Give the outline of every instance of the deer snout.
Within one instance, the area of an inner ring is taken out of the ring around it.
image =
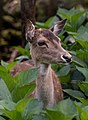
[[[72,61],[72,57],[69,53],[69,55],[61,55],[61,59],[65,62],[70,63]]]

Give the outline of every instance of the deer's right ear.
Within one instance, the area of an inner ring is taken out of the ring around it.
[[[27,40],[31,43],[35,33],[35,27],[31,21],[29,19],[26,23],[25,28],[25,34],[26,40]]]

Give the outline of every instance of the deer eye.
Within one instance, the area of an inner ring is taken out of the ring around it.
[[[48,47],[46,43],[44,42],[46,41],[40,41],[36,44],[38,44],[38,46],[42,47],[43,46],[47,46]]]

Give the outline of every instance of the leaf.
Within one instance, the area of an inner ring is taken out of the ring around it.
[[[35,80],[38,74],[38,68],[34,68],[23,72],[16,76],[16,79],[20,80],[19,81],[19,86],[21,86],[26,85]]]
[[[79,32],[74,36],[73,34],[73,37],[78,41],[76,42],[81,42],[79,43],[84,42],[88,42],[88,31],[86,31],[82,33],[80,32]]]
[[[88,108],[87,110],[82,112],[80,116],[81,120],[88,120]]]
[[[45,23],[40,22],[36,22],[36,28],[45,28],[47,27],[43,24]]]
[[[78,57],[82,59],[83,60],[87,60],[88,58],[88,51],[76,51]]]
[[[88,105],[88,100],[85,100],[87,99],[77,97],[77,99],[85,105]]]
[[[66,90],[62,90],[71,96],[77,98],[77,97],[84,98],[85,98],[84,94],[80,91],[68,89],[64,89]]]
[[[61,18],[65,18],[69,20],[70,20],[73,13],[72,13],[69,11],[65,9],[59,8],[57,12],[57,16],[58,14]]]
[[[51,110],[47,109],[46,111],[48,116],[49,116],[50,120],[71,120],[67,118],[64,114],[59,111]]]
[[[62,84],[63,83],[69,83],[70,81],[70,75],[68,74],[69,75],[59,77],[59,78]]]
[[[8,63],[3,61],[2,59],[1,61],[1,65],[6,68],[7,71],[7,69]]]
[[[0,116],[0,120],[6,120],[4,118]]]
[[[75,26],[76,31],[81,24],[82,24],[85,19],[85,16],[83,16],[85,12],[83,11],[84,12],[79,12],[75,14],[71,17],[71,24],[74,28]]]
[[[79,104],[76,102],[75,101],[76,107],[77,108],[80,118],[80,120],[88,120],[88,106],[83,106]]]
[[[50,120],[44,115],[38,114],[40,115],[34,115],[32,120]]]
[[[15,85],[18,83],[17,79],[13,78],[3,66],[0,66],[0,76],[4,81],[7,86],[7,88],[8,88],[10,92],[14,89]]]
[[[15,110],[14,109],[16,104],[13,102],[9,100],[4,100],[0,101],[0,106],[1,104],[4,108],[5,109],[1,109],[1,110],[5,116],[13,120],[22,120],[21,114],[19,113]]]
[[[3,114],[4,113],[6,117],[10,118],[12,120],[22,120],[22,118],[21,113],[20,113],[15,110],[10,111],[6,110],[3,110]]]
[[[88,28],[82,25],[81,25],[78,30],[77,33],[82,34],[84,34],[84,32],[88,32]]]
[[[68,65],[63,67],[56,73],[60,76],[66,76],[70,71],[70,65]]]
[[[84,92],[87,97],[88,95],[88,82],[85,81],[85,82],[80,83],[79,85],[80,89]]]
[[[88,41],[76,40],[84,49],[88,50]],[[87,34],[88,34],[88,33],[87,32]]]
[[[37,115],[41,113],[42,111],[42,107],[43,107],[42,103],[36,100],[32,100],[32,102],[31,100],[25,109],[23,115],[23,120],[31,120],[33,117],[33,115]]]
[[[29,57],[30,56],[29,52],[30,53],[29,51],[19,46],[17,47],[13,47],[15,48],[23,55],[27,55]]]
[[[72,120],[77,114],[76,108],[74,102],[68,98],[69,99],[63,100],[57,104],[55,108],[53,108],[59,111],[65,115],[68,119]]]
[[[74,62],[79,65],[83,67],[87,67],[87,65],[84,61],[80,59],[76,56],[73,56],[72,58],[73,62]]]
[[[1,106],[3,106],[3,108],[10,111],[13,110],[14,110],[16,104],[12,101],[10,100],[1,100],[0,103]],[[2,110],[4,109],[1,108],[0,108]]]
[[[25,59],[29,59],[29,57],[25,55],[22,55],[16,58],[16,60],[20,62]]]
[[[85,77],[85,78],[88,82],[88,68],[84,68],[76,66],[76,69],[82,73]]]
[[[25,109],[30,101],[32,100],[30,99],[24,99],[20,100],[17,104],[16,103],[15,110],[21,113],[22,114]]]
[[[6,99],[7,100],[11,100],[11,98],[12,100],[11,95],[5,83],[1,78],[0,80],[0,100]]]
[[[44,23],[44,27],[45,26],[49,28],[52,26],[54,25],[52,24],[56,24],[54,23],[58,21],[58,18],[55,16],[50,18]]]
[[[12,62],[10,63],[9,63],[7,67],[8,71],[9,71],[15,66],[17,62]]]
[[[1,61],[2,68],[3,67],[7,70],[5,71],[10,71],[12,68],[16,63],[16,62],[9,63],[5,62],[2,60]]]
[[[11,94],[12,94],[13,101],[17,102],[18,101],[24,98],[29,96],[33,91],[36,86],[34,83],[31,83],[23,86],[19,86],[15,87]]]

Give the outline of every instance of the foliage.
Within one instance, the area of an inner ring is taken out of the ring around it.
[[[69,51],[72,55],[73,57],[73,61],[71,64],[67,65],[52,65],[52,67],[56,72],[60,79],[62,83],[64,93],[64,97],[65,99],[57,104],[54,108],[48,108],[44,110],[43,111],[42,104],[42,103],[37,101],[30,97],[31,98],[28,97],[36,87],[35,83],[33,83],[33,81],[37,76],[38,72],[38,68],[32,69],[25,72],[23,72],[19,75],[15,77],[12,77],[9,73],[10,69],[17,63],[15,62],[9,64],[3,61],[1,61],[0,72],[0,78],[1,76],[0,83],[0,119],[3,120],[7,120],[8,117],[11,120],[88,120],[88,99],[87,101],[88,95],[88,22],[86,22],[88,17],[88,13],[86,11],[82,11],[72,8],[74,9],[68,10],[64,9],[60,9],[57,11],[57,15],[59,15],[62,19],[66,18],[67,20],[67,24],[65,25],[65,29],[63,30],[59,36],[61,38],[63,47]],[[48,28],[53,25],[53,23],[57,21],[59,19],[55,16],[43,23],[36,22],[36,27],[41,27]],[[19,46],[18,49],[24,56],[29,57],[27,50],[26,50],[22,48],[22,50]],[[18,60],[20,61],[23,59],[21,55]]]

